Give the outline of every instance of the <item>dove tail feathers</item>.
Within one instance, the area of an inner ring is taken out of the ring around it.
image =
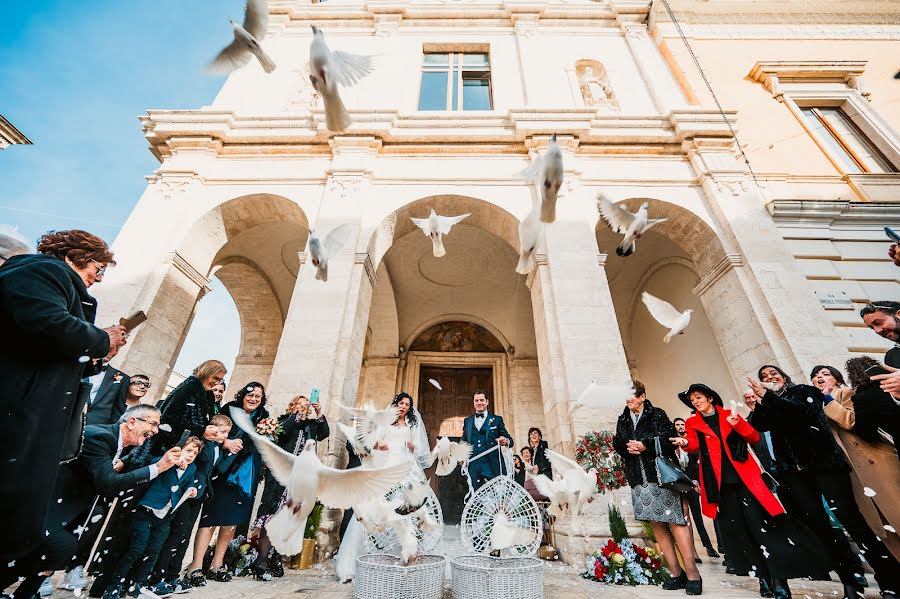
[[[556,201],[545,201],[542,203],[540,220],[545,223],[552,223],[555,221],[556,211]]]
[[[275,62],[260,48],[256,55],[259,61],[261,66],[266,73],[270,73],[274,71],[276,67]]]
[[[306,526],[306,518],[299,518],[288,509],[282,509],[272,518],[266,526],[267,533],[275,550],[286,556],[296,555],[302,547],[303,539]]]
[[[671,333],[669,333],[664,337],[663,342],[667,344],[670,342],[673,337]]]
[[[520,254],[520,258],[516,268],[516,273],[524,275],[528,275],[534,267],[533,254],[533,250],[528,251]]]
[[[438,258],[442,257],[446,255],[446,251],[442,243],[438,240],[433,240],[433,253],[434,257],[438,257]]]
[[[328,278],[328,276],[327,269],[317,268],[315,278],[324,282],[327,282]]]
[[[340,132],[346,130],[352,123],[352,119],[345,107],[337,91],[333,93],[323,93],[322,95],[326,119],[326,124],[329,131],[336,132]]]

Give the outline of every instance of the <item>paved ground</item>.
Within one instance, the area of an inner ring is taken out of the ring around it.
[[[332,559],[307,570],[286,570],[285,577],[262,583],[248,578],[237,578],[228,583],[209,582],[205,588],[191,590],[188,594],[174,596],[194,599],[223,599],[251,597],[258,599],[279,599],[313,597],[317,599],[346,599],[354,597],[352,583],[342,584],[335,579]],[[565,564],[545,562],[544,598],[553,599],[592,599],[598,596],[645,599],[683,596],[683,591],[669,592],[653,586],[625,587],[608,586],[581,578],[578,570]],[[700,567],[704,582],[704,596],[711,598],[745,598],[758,597],[758,586],[755,579],[727,575],[720,561],[706,558]],[[792,582],[793,596],[798,599],[828,599],[841,597],[841,585],[836,582],[814,582],[797,580]],[[448,526],[445,531],[445,539],[437,553],[448,557],[448,565],[444,599],[451,599],[450,585],[449,558],[464,553],[464,546],[458,537],[458,528]],[[866,591],[866,599],[874,599],[880,596],[870,576],[870,586]],[[57,590],[52,596],[61,599],[74,598],[73,592]],[[369,594],[359,595],[363,599],[382,599]],[[512,596],[507,599],[523,599]]]

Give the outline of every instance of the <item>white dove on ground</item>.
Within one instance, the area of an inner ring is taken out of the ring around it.
[[[519,224],[520,256],[516,269],[516,273],[525,275],[529,274],[534,266],[534,254],[541,240],[546,225],[540,220],[540,204],[535,197],[532,199],[532,209],[526,217]]]
[[[597,207],[600,215],[614,233],[624,234],[624,238],[616,250],[617,255],[625,257],[632,254],[636,248],[636,241],[649,229],[655,225],[666,221],[668,219],[649,219],[648,215],[649,203],[645,201],[634,215],[620,205],[611,202],[601,194],[597,196]]]
[[[320,238],[314,231],[310,231],[308,245],[310,257],[317,270],[316,275],[316,279],[327,282],[328,276],[328,261],[335,256],[347,241],[352,231],[352,227],[349,223],[345,223],[331,230],[324,238]]]
[[[403,463],[377,469],[358,468],[347,470],[339,470],[323,465],[317,456],[315,440],[307,441],[302,452],[296,456],[283,450],[268,439],[258,434],[251,420],[243,410],[232,408],[231,417],[235,424],[250,436],[274,478],[286,488],[288,499],[287,504],[273,517],[267,526],[267,531],[274,548],[284,555],[294,555],[301,547],[307,519],[317,499],[330,508],[345,509],[361,502],[367,497],[382,496],[399,483],[410,471],[410,463]]]
[[[511,522],[505,512],[499,511],[493,515],[493,523],[490,536],[490,542],[491,550],[499,550],[510,547],[521,546],[526,546],[530,544],[534,537],[534,531],[529,528],[523,528]]]
[[[371,57],[329,49],[325,41],[323,31],[312,25],[313,40],[310,46],[310,79],[313,86],[323,99],[327,128],[333,132],[343,131],[353,122],[340,97],[338,89],[338,85],[347,86],[352,85],[372,71]]]
[[[538,155],[522,173],[528,183],[536,182],[540,190],[541,200],[540,220],[544,223],[553,223],[556,215],[556,204],[559,190],[563,180],[563,168],[562,153],[557,143],[557,138],[555,132],[552,136],[546,152],[542,155]]]
[[[457,216],[440,216],[432,208],[428,218],[411,218],[413,223],[422,230],[425,235],[431,238],[433,246],[433,256],[441,257],[447,254],[443,244],[443,236],[449,233],[452,227],[466,218],[471,214],[468,213]]]
[[[453,472],[458,463],[471,457],[473,448],[469,443],[462,441],[456,442],[450,441],[447,436],[443,436],[438,441],[432,451],[432,455],[437,461],[437,465],[435,474],[439,476],[446,476]]]
[[[569,509],[573,515],[580,515],[587,504],[593,497],[596,491],[597,481],[597,471],[593,468],[586,472],[577,462],[554,451],[548,449],[544,452],[551,463],[554,473],[560,475],[565,483],[570,495]],[[573,511],[572,502],[577,502]]]
[[[674,336],[681,334],[690,322],[693,311],[692,309],[688,309],[683,312],[680,312],[667,302],[656,297],[646,292],[642,292],[642,298],[643,302],[654,319],[661,325],[670,330],[663,339],[664,343],[669,343]]]
[[[265,37],[267,31],[268,17],[267,0],[248,0],[245,11],[243,26],[231,21],[234,38],[233,42],[221,51],[207,67],[208,72],[226,74],[244,66],[249,62],[251,55],[255,56],[266,73],[270,73],[277,67],[271,58],[262,50],[260,43]]]
[[[625,400],[634,393],[633,385],[629,384],[619,385],[599,385],[596,381],[592,380],[588,386],[572,404],[569,409],[569,414],[574,415],[576,411],[582,408],[586,408],[593,409],[607,407],[620,407]]]

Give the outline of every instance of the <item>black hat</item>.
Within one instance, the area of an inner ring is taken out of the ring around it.
[[[695,409],[689,398],[692,392],[698,391],[711,398],[713,404],[718,406],[724,408],[724,404],[718,393],[706,385],[701,383],[694,383],[685,391],[678,393],[679,400],[691,410]]]

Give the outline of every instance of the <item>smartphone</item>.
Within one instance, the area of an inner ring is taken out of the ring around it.
[[[177,445],[183,449],[191,435],[191,431],[189,429],[185,429],[182,434]]]
[[[310,404],[317,404],[319,401],[319,393],[320,393],[318,388],[314,388],[311,390],[310,397]]]
[[[865,374],[870,377],[885,374],[889,374],[889,372],[880,365],[876,364],[869,367],[864,370]]]
[[[148,320],[146,315],[143,311],[139,311],[126,318],[120,318],[119,325],[125,327],[126,332],[130,332],[139,325]]]
[[[895,243],[900,243],[900,236],[889,227],[884,227],[884,230],[887,236]]]

